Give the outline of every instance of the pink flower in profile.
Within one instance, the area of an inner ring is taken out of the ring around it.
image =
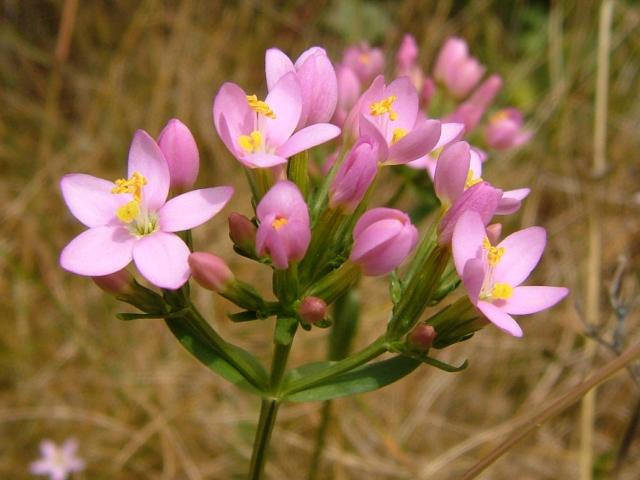
[[[41,442],[40,447],[41,458],[30,464],[30,472],[35,475],[48,475],[50,480],[66,480],[70,474],[84,470],[85,462],[76,455],[78,444],[74,439],[67,439],[60,448],[50,440],[45,440]]]
[[[346,49],[343,56],[342,64],[352,70],[358,77],[361,83],[365,86],[375,77],[381,73],[384,67],[384,53],[378,48],[372,48],[366,43],[362,43],[356,46],[351,46]]]
[[[256,249],[259,255],[269,255],[275,269],[287,269],[290,261],[299,261],[304,257],[310,241],[311,234],[308,209],[303,197],[296,185],[289,181],[284,180],[278,182],[267,192],[258,205],[256,211],[260,224],[257,231],[256,244]]]
[[[475,58],[470,56],[466,42],[460,38],[452,37],[445,42],[438,55],[434,69],[434,75],[437,80],[445,85],[448,90],[454,95],[459,98],[465,97],[481,79],[485,72],[485,67]]]
[[[498,75],[491,75],[477,88],[469,98],[465,101],[452,113],[445,118],[446,122],[464,123],[466,132],[469,132],[477,126],[488,107],[502,86],[502,78]]]
[[[349,116],[345,129],[349,128],[376,139],[381,144],[388,145],[388,153],[382,163],[386,165],[403,164],[416,160],[432,150],[437,143],[441,135],[441,125],[439,120],[425,119],[419,116],[418,94],[408,77],[399,77],[386,87],[383,76],[378,76],[367,91],[363,94]]]
[[[160,134],[157,142],[167,162],[170,175],[170,187],[178,191],[185,191],[192,187],[196,180],[199,168],[199,152],[194,138],[187,126],[179,120],[174,118],[169,121]]]
[[[485,130],[485,138],[488,145],[492,148],[499,150],[514,148],[518,147],[528,142],[533,135],[532,131],[523,129],[523,120],[521,112],[514,108],[508,108],[499,111],[490,116],[488,124]]]
[[[290,156],[330,140],[340,134],[340,129],[334,125],[323,123],[308,126],[294,133],[302,112],[302,94],[300,84],[294,72],[285,73],[273,86],[264,101],[258,99],[256,95],[247,95],[238,85],[231,83],[224,83],[215,97],[213,108],[214,123],[218,134],[229,150],[241,163],[250,168],[266,168],[286,163]]]
[[[464,285],[470,300],[487,319],[503,330],[516,337],[522,336],[522,331],[518,323],[510,316],[535,313],[553,306],[565,297],[569,292],[567,288],[543,286],[521,286],[538,263],[544,250],[546,242],[546,231],[540,227],[531,227],[511,234],[496,246],[492,245],[486,235],[484,223],[478,214],[470,211],[461,216],[455,227],[452,241],[453,257],[456,269]]]
[[[377,276],[387,274],[400,265],[415,248],[418,238],[418,231],[412,224],[407,214],[399,210],[387,208],[375,208],[365,212],[355,225],[353,236],[354,242],[350,260],[359,265],[362,269],[364,274],[370,276]]]
[[[188,247],[174,232],[191,229],[207,221],[222,209],[233,193],[233,187],[219,187],[194,190],[167,200],[170,178],[168,165],[158,145],[146,132],[139,130],[135,134],[129,151],[128,178],[112,182],[84,174],[70,174],[63,177],[60,183],[64,199],[72,214],[89,229],[74,238],[63,250],[60,257],[60,266],[71,272],[92,277],[108,275],[122,269],[133,260],[141,274],[154,285],[162,288],[177,289],[189,279]]]
[[[336,72],[338,91],[338,96],[336,109],[331,122],[342,127],[350,111],[356,103],[361,93],[361,84],[359,79],[355,72],[348,67],[343,65],[336,66]]]
[[[288,72],[294,72],[299,82],[301,92],[302,104],[301,113],[297,125],[297,129],[314,124],[328,122],[332,117],[336,108],[338,97],[338,86],[335,70],[324,49],[320,47],[312,47],[301,54],[294,64],[286,54],[277,48],[267,49],[265,59],[265,65],[268,91],[272,90],[280,79]]]

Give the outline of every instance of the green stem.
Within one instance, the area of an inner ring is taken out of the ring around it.
[[[357,352],[321,371],[311,374],[292,382],[284,392],[284,396],[289,395],[304,390],[338,375],[352,370],[379,356],[387,351],[387,341],[386,336],[382,336],[364,349]]]
[[[291,157],[288,163],[288,169],[287,174],[289,179],[295,183],[299,188],[304,198],[307,198],[309,191],[308,157],[309,157],[308,149]]]
[[[254,442],[249,474],[248,477],[249,480],[260,480],[262,477],[266,460],[268,447],[276,417],[279,405],[279,401],[272,399],[262,399],[259,421]]]
[[[317,477],[326,439],[326,436],[330,421],[331,413],[332,401],[330,400],[324,402],[321,413],[321,422],[316,433],[315,447],[309,470],[308,480],[315,480]]]
[[[271,391],[274,395],[278,395],[282,380],[286,367],[292,343],[291,341],[290,343],[286,344],[275,343],[274,356],[273,356],[270,380],[270,385]]]

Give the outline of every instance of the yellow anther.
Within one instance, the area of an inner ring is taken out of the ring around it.
[[[472,170],[468,170],[467,176],[465,184],[465,188],[469,188],[477,184],[482,182],[484,180],[480,177],[476,178],[474,178],[474,174]]]
[[[275,119],[276,117],[275,113],[271,109],[268,104],[264,101],[258,100],[257,95],[247,95],[246,97],[249,105],[254,111],[267,117],[271,119]]]
[[[124,193],[133,194],[134,201],[140,202],[142,197],[142,187],[147,184],[147,180],[143,175],[136,171],[135,171],[129,179],[118,179],[114,182],[116,186],[112,189],[111,193],[118,194]]]
[[[397,112],[394,111],[392,107],[393,103],[397,100],[397,96],[393,95],[377,102],[372,103],[370,106],[370,115],[377,116],[389,113],[389,119],[394,122],[397,118]]]
[[[272,227],[278,230],[287,224],[288,224],[288,219],[283,217],[276,217],[272,222]]]
[[[502,110],[495,113],[490,116],[489,121],[491,123],[497,123],[508,119],[509,117],[509,112],[505,110]]]
[[[359,59],[361,63],[365,64],[369,64],[370,62],[370,57],[369,53],[365,52],[364,52],[359,55]]]
[[[485,237],[482,244],[487,253],[487,258],[490,266],[495,267],[498,263],[505,252],[505,247],[500,247],[492,246],[488,238]]]
[[[241,147],[244,150],[248,153],[254,153],[259,150],[262,145],[263,141],[263,137],[261,131],[254,130],[248,135],[242,135],[238,137],[238,143]]]
[[[402,128],[395,128],[393,131],[393,135],[392,137],[391,144],[394,144],[401,139],[407,135],[407,130]]]
[[[140,205],[138,201],[133,200],[117,208],[116,215],[118,219],[125,223],[130,223],[137,218],[140,212]]]
[[[493,299],[504,300],[511,298],[513,294],[513,287],[506,283],[496,283],[493,287],[491,292],[491,296]]]

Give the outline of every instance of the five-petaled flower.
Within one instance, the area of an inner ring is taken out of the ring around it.
[[[85,462],[76,455],[78,444],[74,439],[67,439],[62,446],[58,446],[50,440],[43,440],[40,445],[41,458],[31,463],[30,468],[30,472],[35,475],[48,475],[51,480],[66,480],[71,473],[82,471],[85,467]]]

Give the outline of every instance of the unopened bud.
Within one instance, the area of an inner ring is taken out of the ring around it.
[[[234,279],[234,276],[224,260],[217,256],[206,252],[195,252],[189,255],[188,261],[193,278],[203,287],[210,290],[218,292],[223,292]]]
[[[302,321],[307,324],[315,324],[320,322],[325,319],[327,312],[327,305],[325,301],[320,298],[311,296],[303,299],[298,308],[298,313]]]
[[[413,329],[407,337],[408,345],[411,349],[419,351],[425,351],[431,348],[436,337],[437,333],[434,327],[430,325],[420,324]]]
[[[228,219],[229,227],[229,235],[234,244],[239,248],[247,253],[251,253],[255,251],[256,231],[257,230],[254,224],[245,216],[238,213],[234,212],[230,214]]]
[[[123,269],[114,273],[102,276],[96,276],[92,278],[96,285],[104,291],[117,296],[132,294],[135,281],[132,275],[127,270]]]

